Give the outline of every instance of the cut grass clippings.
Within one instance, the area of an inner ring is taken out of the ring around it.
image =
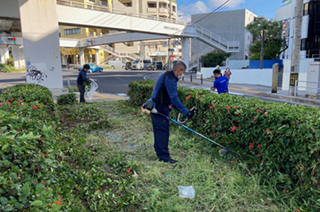
[[[277,190],[272,185],[261,185],[259,177],[253,174],[251,176],[244,172],[247,166],[231,153],[224,155],[218,155],[218,149],[210,143],[185,130],[170,123],[170,138],[169,145],[171,156],[180,162],[175,165],[159,162],[153,148],[153,135],[150,117],[140,113],[138,108],[129,107],[127,100],[116,102],[97,102],[87,104],[83,107],[92,107],[101,109],[109,118],[110,128],[86,134],[88,140],[92,140],[108,150],[104,154],[111,155],[122,155],[129,161],[134,161],[140,164],[139,169],[133,175],[135,182],[134,192],[138,194],[137,204],[124,211],[167,211],[233,211],[237,212],[248,211],[252,212],[259,211],[296,211],[298,206],[286,204],[279,195]],[[197,194],[194,199],[184,199],[179,197],[178,185],[187,186],[193,185]],[[72,107],[80,107],[70,105],[68,111],[72,114]],[[78,122],[86,122],[83,116]],[[98,156],[103,159],[103,153]],[[71,127],[76,125],[68,125]]]

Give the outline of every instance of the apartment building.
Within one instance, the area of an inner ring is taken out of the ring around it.
[[[177,4],[176,0],[172,0],[170,9],[170,0],[114,0],[112,5],[113,9],[127,11],[133,13],[139,13],[146,14],[151,17],[170,18],[176,20],[177,18]],[[135,54],[143,56],[147,59],[153,59],[153,61],[161,61],[166,62],[168,59],[168,45],[167,41],[154,40],[154,41],[141,42],[119,43],[115,44],[115,49],[122,51],[128,51]],[[181,59],[182,53],[182,48],[181,44],[177,45],[177,41],[172,41],[173,47],[175,51],[171,55],[176,59]],[[171,12],[171,18],[170,15],[170,10]]]
[[[141,13],[152,17],[177,19],[177,5],[176,0],[172,0],[171,9],[170,8],[170,0],[73,0],[76,2],[90,6],[90,5],[107,6],[113,10],[134,13]],[[139,42],[129,42],[110,44],[109,46],[120,52],[130,52],[145,58],[146,59],[153,59],[153,61],[161,61],[165,62],[169,59],[168,55],[172,56],[176,59],[181,59],[182,53],[182,45],[176,45],[176,41],[172,40],[173,47],[175,51],[171,54],[168,53],[168,43],[164,41],[155,40],[157,41]],[[78,39],[106,34],[114,31],[90,28],[84,28],[72,26],[60,26],[60,37],[65,38]],[[79,48],[61,48],[62,63],[64,64],[68,63],[75,64],[79,64]],[[96,57],[95,50],[86,48],[85,51],[85,62],[96,62]],[[99,58],[100,64],[111,58],[108,53],[102,50],[99,50]],[[126,58],[118,58],[122,60]],[[171,12],[171,18],[170,15],[170,10]]]
[[[96,29],[92,28],[85,28],[73,26],[60,26],[60,37],[65,38],[76,39],[80,39],[94,36],[98,36],[109,33],[109,30]],[[68,64],[66,63],[76,64],[80,64],[80,60],[79,55],[80,53],[78,48],[68,48],[60,47],[61,54],[62,64]],[[78,2],[82,4],[90,6],[91,5],[95,5],[106,6],[112,9],[112,0],[73,0],[73,2]],[[87,49],[87,47],[84,51],[85,55],[85,63],[92,62],[96,62],[96,54],[95,49]],[[99,62],[103,62],[110,54],[102,50],[98,50],[99,52]]]

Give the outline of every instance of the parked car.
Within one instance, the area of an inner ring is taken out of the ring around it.
[[[132,67],[131,68],[132,64],[131,62],[127,62],[126,65],[125,70],[131,69]]]
[[[112,60],[108,61],[109,66],[113,68],[111,69],[125,69],[126,65],[126,62],[125,61],[117,60]]]
[[[150,60],[143,60],[143,69],[146,70],[147,70],[148,65],[149,65],[153,62]]]
[[[143,70],[144,67],[143,62],[142,60],[135,60],[132,64],[131,69],[134,70]]]
[[[153,62],[147,66],[147,70],[150,70],[148,71],[152,70],[156,70],[156,67],[155,62]]]
[[[163,64],[162,61],[158,61],[156,62],[152,62],[151,64],[147,66],[147,70],[162,70],[163,66],[162,68]]]
[[[89,68],[88,73],[97,72],[102,72],[103,70],[103,68],[98,66],[97,65],[92,63],[88,63],[89,67],[90,65],[90,70]],[[83,67],[81,67],[80,66],[79,71],[83,69]]]

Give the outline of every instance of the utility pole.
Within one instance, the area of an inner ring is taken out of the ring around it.
[[[261,49],[260,62],[260,69],[263,69],[263,65],[264,55],[264,46],[265,32],[265,26],[263,26],[263,32],[261,45]]]
[[[169,38],[168,41],[168,62],[167,71],[170,71],[171,69],[171,57],[170,53],[171,45],[171,38]],[[172,0],[170,0],[169,9],[169,20],[171,20],[172,14],[172,9],[171,11],[172,5]]]
[[[300,59],[301,39],[301,29],[302,25],[303,9],[303,0],[296,0],[295,23],[294,34],[293,47],[291,59],[290,83],[289,86],[289,96],[294,96],[295,82],[298,78],[299,69],[300,65]]]

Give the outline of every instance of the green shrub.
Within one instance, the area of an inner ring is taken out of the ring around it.
[[[8,60],[7,58],[7,65],[12,66],[14,66],[14,61],[12,57],[11,56]]]
[[[0,72],[6,72],[4,73],[15,72],[21,72],[25,71],[25,68],[21,69],[16,69],[14,66],[10,65],[0,64]]]
[[[60,105],[69,105],[76,104],[77,102],[77,98],[75,94],[76,93],[67,93],[69,94],[64,94],[59,96],[57,100],[57,104]]]
[[[248,98],[229,95],[218,95],[202,89],[190,89],[179,86],[178,91],[179,98],[188,109],[194,106],[198,107],[198,112],[193,122],[189,123],[190,127],[199,132],[207,135],[238,153],[242,159],[250,168],[249,176],[253,173],[262,176],[262,183],[266,183],[275,182],[278,188],[282,192],[292,192],[302,203],[319,209],[319,203],[315,204],[315,200],[319,199],[318,191],[320,188],[319,184],[320,180],[319,158],[320,144],[319,138],[320,128],[320,114],[318,109],[301,106],[295,106],[272,102],[267,102],[252,98]],[[129,91],[130,103],[139,106],[143,104],[150,96],[155,82],[145,81],[139,81],[129,83]],[[177,116],[177,111],[173,111],[173,116]]]
[[[47,105],[47,106],[52,108],[52,109],[56,108],[52,98],[52,94],[50,90],[47,88],[40,85],[32,84],[20,84],[15,86],[5,89],[1,95],[3,100],[11,102],[16,101],[21,101],[26,103],[37,102],[40,104]]]

